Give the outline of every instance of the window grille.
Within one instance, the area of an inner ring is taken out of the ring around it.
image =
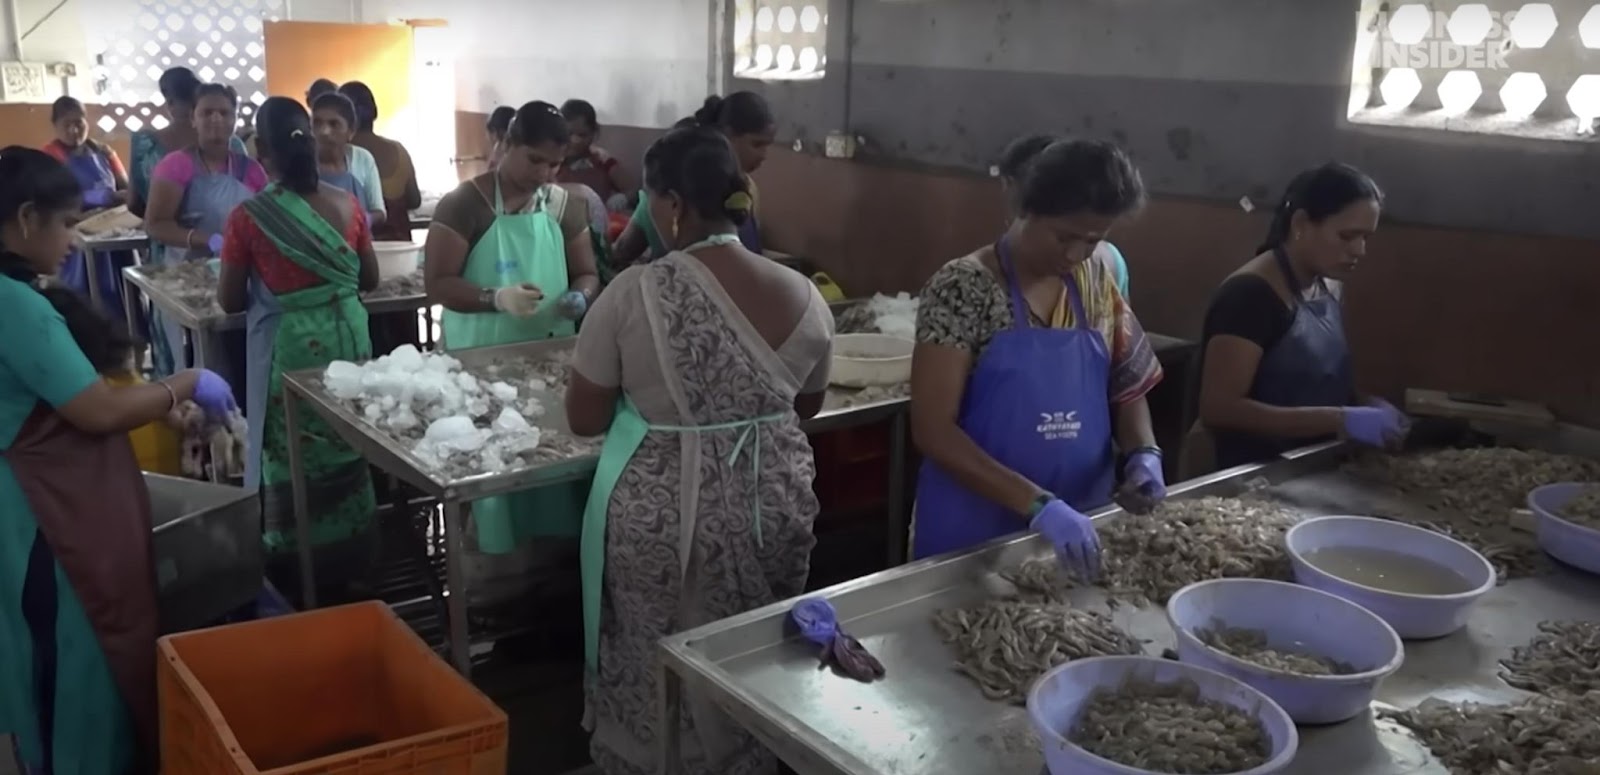
[[[736,77],[770,81],[819,79],[824,76],[827,59],[826,40],[828,20],[828,0],[812,0],[808,2],[788,2],[784,0],[735,0],[733,48],[735,59],[734,73]]]

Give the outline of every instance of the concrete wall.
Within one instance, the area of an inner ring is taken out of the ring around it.
[[[767,84],[736,80],[730,88],[754,88],[770,96],[790,136],[817,139],[832,130],[848,129],[867,137],[873,157],[985,170],[1006,142],[1021,132],[1053,130],[1115,140],[1134,153],[1154,193],[1225,201],[1273,199],[1296,170],[1336,157],[1369,170],[1390,194],[1389,216],[1403,221],[1524,233],[1600,237],[1600,219],[1593,218],[1600,144],[1450,135],[1441,132],[1352,125],[1345,120],[1358,0],[1163,0],[1159,2],[1007,0],[831,0],[828,75],[819,82]]]

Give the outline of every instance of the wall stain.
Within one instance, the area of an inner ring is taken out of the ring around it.
[[[1166,140],[1168,148],[1177,161],[1189,161],[1193,140],[1192,131],[1186,127],[1176,127],[1166,132]]]
[[[1128,143],[1129,137],[1126,131],[1122,129],[1113,129],[1111,133],[1111,137],[1116,144],[1120,146],[1126,147]]]
[[[1082,116],[1081,121],[1082,126],[1086,129],[1092,129],[1095,125],[1095,119],[1093,115],[1087,114]]]

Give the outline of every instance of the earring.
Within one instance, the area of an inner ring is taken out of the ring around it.
[[[680,227],[680,218],[675,216],[672,223],[670,239],[671,244],[676,245]]]

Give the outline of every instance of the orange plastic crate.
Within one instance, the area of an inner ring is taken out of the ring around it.
[[[173,775],[503,775],[507,765],[507,715],[440,658],[381,602],[369,602],[167,636],[159,642],[158,669],[163,773]]]

